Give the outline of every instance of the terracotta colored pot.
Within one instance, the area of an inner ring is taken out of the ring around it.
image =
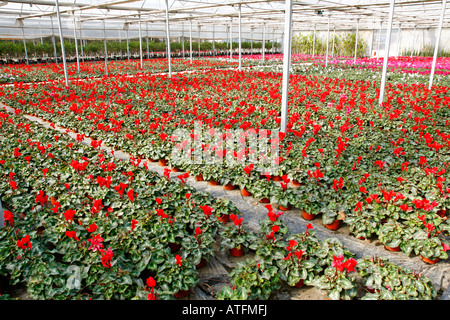
[[[180,290],[178,293],[174,294],[174,297],[177,298],[181,298],[186,296],[191,292],[188,290]]]
[[[51,204],[55,206],[57,201],[57,199],[53,197],[50,198]]]
[[[384,248],[389,251],[396,252],[400,251],[400,247],[399,246],[395,247],[390,247],[385,245]]]
[[[229,250],[231,256],[235,257],[239,257],[244,255],[245,253],[243,249],[244,248],[233,248]]]
[[[214,180],[210,180],[209,183],[211,185],[215,186],[219,185],[219,182]]]
[[[294,286],[294,287],[299,288],[303,287],[304,285],[304,279],[300,279],[300,281],[295,285]]]
[[[225,185],[224,184],[224,189],[227,190],[234,190],[235,188],[235,186],[233,184],[229,183]]]
[[[196,175],[195,178],[196,181],[204,181],[203,176],[202,174],[198,174],[200,175]]]
[[[325,227],[331,230],[335,230],[339,229],[340,225],[340,220],[335,219],[331,224],[326,224]]]
[[[244,187],[241,191],[241,195],[247,197],[253,195],[249,192],[248,192]]]
[[[362,240],[366,240],[366,238],[362,236],[361,236],[356,239]]]
[[[284,207],[280,205],[278,206],[279,210],[286,211],[292,210],[290,209],[292,208],[290,204],[288,207]]]
[[[446,216],[447,211],[446,209],[442,209],[442,210],[437,211],[437,215],[438,215],[443,218],[444,217]]]
[[[280,181],[283,179],[279,176],[272,176],[272,180],[275,181]]]
[[[260,203],[270,203],[270,200],[267,198],[262,198],[261,200],[260,198]]]
[[[305,210],[302,210],[302,217],[307,220],[314,220],[316,217],[316,215],[307,213]]]
[[[178,172],[181,170],[177,167],[172,167],[171,170],[173,172]]]
[[[433,264],[437,263],[440,259],[439,257],[433,260],[432,260],[421,255],[420,256],[420,257],[424,262],[429,264]]]
[[[165,159],[159,159],[158,164],[161,166],[167,166],[167,160]]]
[[[181,248],[181,244],[175,243],[169,243],[169,247],[172,253],[176,252]]]
[[[203,267],[205,265],[206,265],[207,262],[206,259],[202,258],[199,264],[196,265],[196,267],[197,269]]]
[[[150,162],[157,162],[157,160],[149,158],[150,159],[146,159]]]
[[[297,187],[302,185],[301,184],[300,182],[296,180],[292,180],[292,185]]]
[[[230,221],[229,215],[227,214],[222,214],[222,215],[217,217],[218,220],[223,223],[226,223]]]

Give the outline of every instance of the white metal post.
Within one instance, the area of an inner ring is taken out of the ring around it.
[[[104,44],[105,58],[104,62],[105,68],[105,74],[108,74],[108,55],[107,46],[106,35],[106,31],[105,20],[103,20],[103,24],[104,38]]]
[[[147,55],[147,59],[150,59],[149,46],[149,39],[148,28],[148,24],[146,21],[146,45]]]
[[[443,22],[445,11],[447,0],[443,0],[442,3],[442,7],[440,17],[437,34],[436,35],[436,40],[434,53],[431,72],[430,74],[429,89],[431,90],[433,82],[434,75],[436,67],[437,58],[439,50],[440,40],[442,29]]]
[[[166,6],[166,28],[167,42],[166,47],[167,45],[167,50],[168,66],[168,70],[169,68],[168,75],[170,79],[172,76],[171,61],[171,57],[170,38],[169,17],[169,7],[168,0],[165,0]]]
[[[379,59],[380,46],[381,40],[382,26],[382,22],[380,22],[380,28],[378,36],[377,52],[376,60],[377,58],[377,62]]]
[[[127,23],[126,22],[124,26],[126,30],[126,37],[127,53],[127,57],[128,61],[130,60],[130,56],[129,41],[129,24]]]
[[[402,36],[401,24],[399,24],[398,32],[397,43],[397,55],[396,55],[397,57],[401,55],[401,34]]]
[[[184,23],[182,23],[182,34],[181,38],[182,52],[182,57],[185,58],[185,53],[184,38]]]
[[[201,26],[202,25],[198,24],[198,56],[200,59],[201,53],[201,40],[200,36],[201,30]]]
[[[192,18],[190,21],[190,62],[192,65],[193,61],[193,56],[192,41]]]
[[[74,31],[74,37],[75,43],[76,55],[77,67],[77,71],[80,72],[79,54],[78,49],[78,42],[77,38],[76,23],[75,14],[76,13],[72,12],[73,17]]]
[[[262,51],[262,61],[264,64],[265,58],[265,42],[266,26],[264,22],[263,27],[263,34]]]
[[[288,104],[289,80],[291,59],[292,25],[292,0],[285,0],[285,11],[284,44],[283,67],[282,90],[281,115],[281,121],[280,132],[286,133],[287,124],[288,108]]]
[[[215,26],[213,23],[213,32],[212,30],[213,39],[212,43],[213,57],[217,56],[216,55],[215,50]]]
[[[357,26],[356,31],[355,42],[354,59],[354,63],[356,63],[357,55],[358,44],[359,36],[359,19],[357,19]]]
[[[393,17],[395,5],[395,0],[391,0],[389,14],[388,23],[388,27],[386,36],[385,47],[383,66],[382,73],[379,101],[379,105],[382,105],[384,98],[386,79],[387,72],[387,68],[389,56],[390,43],[391,37],[392,27]]]
[[[232,60],[232,19],[230,19],[230,29],[229,27],[230,33],[230,60]]]
[[[336,29],[334,26],[333,30],[333,34],[332,45],[332,52],[331,56],[334,57],[335,40],[336,36]]]
[[[54,29],[52,16],[50,16],[51,22],[52,36],[52,40],[54,49],[55,61],[56,65],[58,63],[57,50],[56,46],[56,42],[54,33]]]
[[[330,15],[328,15],[328,23],[327,32],[326,49],[326,67],[328,67],[329,57],[329,42],[330,26]]]
[[[415,46],[416,44],[416,40],[417,36],[416,31],[417,25],[415,25],[414,28],[413,34],[414,32],[413,39],[414,39],[413,42],[413,46]],[[414,49],[413,51],[414,47],[413,47],[413,49],[411,49],[410,57],[413,57]]]
[[[84,48],[82,35],[82,24],[80,21],[80,41],[81,55],[83,63],[85,62],[84,52]]]
[[[315,55],[315,51],[316,35],[316,27],[314,24],[313,37],[313,50],[312,57],[314,60]]]
[[[61,46],[62,56],[63,64],[65,79],[65,83],[67,87],[69,86],[68,77],[68,73],[66,59],[64,41],[62,29],[61,19],[60,15],[59,4],[58,0],[55,0],[56,4],[57,15],[59,31],[60,36]]]
[[[19,20],[22,25],[21,29],[22,31],[23,41],[24,45],[24,49],[26,61],[26,64],[29,65],[29,61],[26,42],[24,31],[23,24],[23,20]]]
[[[238,70],[241,71],[242,69],[242,54],[241,50],[242,48],[241,41],[242,43],[241,35],[242,37],[241,30],[241,4],[239,4],[238,7],[239,26],[239,45],[238,49],[239,55],[239,59]]]
[[[140,57],[140,68],[143,69],[143,53],[142,42],[141,25],[141,15],[139,11],[138,31],[139,35],[139,39]]]

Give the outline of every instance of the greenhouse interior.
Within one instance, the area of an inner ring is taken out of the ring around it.
[[[268,300],[450,300],[450,221],[450,8],[446,0],[221,0],[0,0],[0,300],[176,300],[181,301]]]

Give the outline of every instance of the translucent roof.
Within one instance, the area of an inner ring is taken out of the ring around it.
[[[246,39],[262,40],[263,26],[266,25],[266,40],[281,39],[284,27],[284,14],[285,0],[168,0],[171,38],[188,37],[192,22],[193,38],[222,40],[229,38],[228,28],[232,24],[232,32],[237,38],[238,8],[241,7],[242,37]],[[59,3],[64,37],[73,38],[74,21],[78,31],[83,39],[103,39],[105,34],[107,39],[121,39],[138,37],[139,20],[141,20],[142,35],[154,38],[165,38],[166,8],[165,0],[61,0]],[[339,0],[331,1],[303,0],[293,1],[293,31],[326,30],[330,19],[331,28],[338,30],[354,30],[358,20],[360,30],[369,29],[377,29],[387,23],[390,0],[377,1],[371,0]],[[0,39],[22,39],[23,35],[27,38],[39,38],[58,34],[55,0],[9,0],[0,2]],[[443,0],[397,0],[395,4],[394,25],[404,28],[437,28]],[[450,28],[450,14],[444,18],[443,28]]]

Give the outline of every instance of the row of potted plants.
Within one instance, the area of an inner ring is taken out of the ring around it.
[[[274,105],[280,98],[278,86],[279,74],[256,72],[217,71],[209,74],[185,74],[171,80],[161,76],[120,77],[77,82],[73,88],[67,89],[56,83],[46,85],[44,89],[36,85],[17,84],[10,88],[4,88],[1,94],[10,104],[26,113],[33,113],[79,133],[103,141],[109,145],[146,159],[167,160],[170,166],[227,186],[236,186],[251,193],[257,199],[279,204],[284,208],[296,208],[314,216],[321,214],[324,224],[346,222],[359,238],[364,226],[368,224],[365,237],[377,236],[383,219],[414,221],[425,213],[436,214],[447,210],[449,203],[449,189],[446,177],[449,142],[445,129],[448,125],[445,95],[448,89],[437,87],[431,96],[425,86],[400,84],[387,87],[388,102],[381,106],[376,104],[376,84],[368,81],[355,82],[344,79],[321,79],[305,76],[294,76],[292,80],[293,94],[287,134],[279,137],[281,153],[275,171],[270,171],[248,162],[237,161],[239,157],[252,151],[252,145],[239,146],[234,142],[235,149],[228,150],[222,146],[228,141],[203,141],[204,146],[233,156],[219,164],[193,163],[192,158],[172,159],[171,152],[179,143],[191,147],[194,140],[176,140],[175,129],[193,130],[195,121],[202,121],[204,126],[220,133],[233,129],[255,130],[261,139],[263,130],[276,131],[279,121],[279,115]],[[447,222],[442,220],[440,229],[445,233]],[[204,95],[213,93],[217,103]],[[166,81],[171,81],[170,89],[164,89]],[[416,224],[417,231],[427,226]]]

